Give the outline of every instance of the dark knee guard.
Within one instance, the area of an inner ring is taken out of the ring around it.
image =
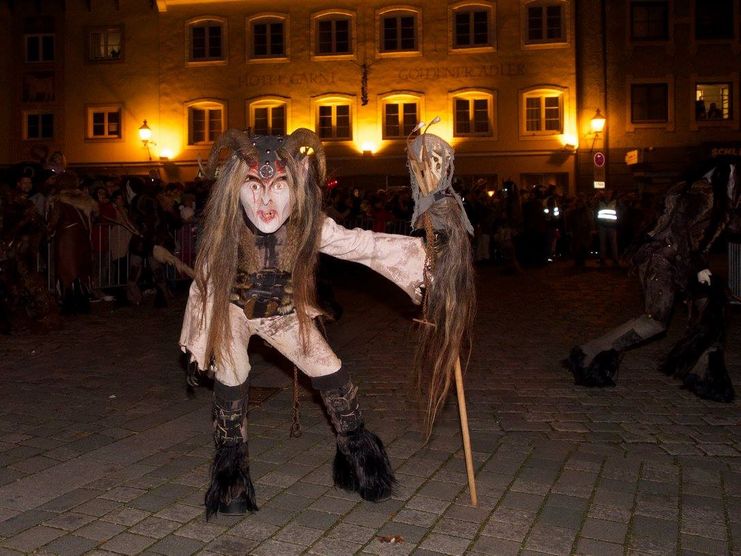
[[[212,414],[214,429],[214,440],[216,451],[211,470],[211,483],[205,496],[206,515],[207,519],[219,511],[226,514],[241,514],[258,509],[255,500],[255,494],[249,471],[248,448],[246,426],[248,392],[247,383],[234,387],[228,387],[217,381],[214,385],[214,397]]]
[[[312,383],[320,392],[321,396],[337,434],[337,449],[333,466],[333,478],[336,486],[345,490],[358,492],[364,500],[378,501],[389,497],[393,492],[395,480],[388,457],[382,442],[376,435],[365,429],[363,418],[357,399],[357,388],[352,383],[346,370],[341,369],[331,375],[313,378]]]

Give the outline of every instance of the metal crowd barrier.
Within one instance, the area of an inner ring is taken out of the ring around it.
[[[130,260],[128,245],[131,234],[124,227],[114,224],[94,224],[91,231],[91,238],[93,246],[93,274],[92,279],[94,288],[108,288],[125,287],[129,276]],[[192,268],[196,260],[198,223],[187,223],[174,231],[175,249],[173,254]],[[412,230],[408,221],[390,220],[376,226],[373,218],[360,217],[343,221],[342,225],[348,228],[359,228],[409,236]],[[47,276],[47,284],[50,291],[56,291],[53,249],[53,240],[42,246],[37,262],[38,270]],[[177,272],[174,267],[168,265],[166,272],[167,279],[172,281],[189,279],[188,277]]]
[[[729,287],[733,295],[741,299],[741,243],[728,241],[728,281]],[[738,299],[733,302],[739,303]]]

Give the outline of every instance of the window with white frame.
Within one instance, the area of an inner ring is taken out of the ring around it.
[[[454,136],[458,137],[475,136],[491,136],[493,129],[493,98],[491,94],[473,92],[457,95],[453,99],[454,131]]]
[[[735,0],[695,0],[694,12],[695,18],[695,38],[698,40],[722,40],[734,38],[734,6]]]
[[[389,98],[383,101],[383,139],[394,139],[405,138],[409,135],[420,120],[419,100],[415,98]]]
[[[52,62],[55,58],[55,35],[52,33],[40,33],[36,34],[28,34],[24,35],[24,41],[25,61],[31,63]]]
[[[281,58],[286,56],[286,22],[285,18],[276,16],[254,18],[250,21],[251,49],[251,56],[254,58]]]
[[[669,6],[668,0],[641,0],[631,2],[630,7],[630,32],[631,40],[636,41],[665,41],[669,39]]]
[[[286,135],[287,123],[287,103],[283,100],[266,100],[254,101],[249,104],[249,126],[252,132],[257,135]]]
[[[669,121],[669,85],[666,83],[635,83],[631,85],[631,123],[638,124],[646,124],[665,123]]]
[[[452,13],[452,45],[453,49],[475,48],[491,46],[494,44],[494,37],[493,12],[491,7],[479,5],[457,7]]]
[[[523,132],[527,135],[550,135],[563,133],[564,123],[564,98],[563,91],[552,89],[529,91],[523,94]]]
[[[121,59],[123,53],[122,49],[123,45],[122,39],[123,35],[121,26],[95,28],[88,33],[88,59],[91,61],[109,61]]]
[[[351,105],[349,99],[338,99],[336,100],[323,100],[317,103],[316,108],[316,129],[317,133],[322,140],[352,140],[352,114]]]
[[[315,31],[315,55],[319,56],[326,55],[339,55],[352,54],[353,50],[352,23],[352,19],[350,15],[333,13],[319,17],[314,21]]]
[[[23,115],[23,140],[40,140],[53,139],[54,135],[54,114],[50,112],[25,112]]]
[[[697,82],[695,88],[695,118],[697,122],[706,121],[718,121],[729,120],[733,118],[733,114],[731,102],[732,83],[728,82]]]
[[[189,60],[193,62],[221,61],[225,59],[225,24],[223,21],[215,20],[200,20],[192,22],[188,25],[189,43]]]
[[[122,112],[120,104],[112,106],[93,106],[87,108],[86,137],[89,139],[118,139],[122,137],[121,124],[121,116]]]
[[[223,104],[212,102],[198,102],[187,107],[188,127],[188,145],[197,145],[213,143],[216,138],[220,135],[224,127],[224,108]]]
[[[380,37],[379,52],[409,52],[418,50],[417,27],[417,13],[408,11],[396,11],[382,14],[380,18]]]
[[[566,42],[566,19],[565,6],[564,2],[558,1],[539,1],[527,3],[524,7],[525,13],[525,44],[538,44],[561,43]]]

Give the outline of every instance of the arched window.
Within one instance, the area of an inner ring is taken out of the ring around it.
[[[190,103],[186,106],[187,112],[188,138],[188,145],[201,145],[213,143],[216,138],[221,134],[224,129],[225,115],[225,103],[217,100],[201,100]]]
[[[564,121],[565,89],[550,87],[544,87],[527,90],[521,94],[521,124],[520,129],[521,135],[554,135],[563,133]]]
[[[393,93],[383,96],[381,100],[382,110],[382,137],[385,139],[403,139],[407,137],[422,118],[422,96],[415,93]]]
[[[288,105],[288,99],[281,97],[261,97],[261,98],[248,101],[248,120],[247,125],[255,135],[286,135],[287,129]]]
[[[285,58],[288,52],[288,21],[286,16],[282,14],[260,14],[248,19],[248,56],[252,59],[262,59]]]
[[[314,99],[315,125],[316,132],[322,140],[352,140],[353,137],[354,99],[351,95],[338,95],[327,95]]]
[[[523,3],[523,42],[527,45],[542,45],[566,43],[568,39],[567,35],[568,25],[568,2],[561,0],[536,0]]]
[[[191,19],[187,24],[188,52],[188,60],[191,62],[209,62],[222,61],[226,60],[226,22],[225,18],[209,17]]]
[[[315,14],[312,19],[312,31],[313,53],[315,57],[332,56],[350,56],[354,54],[355,48],[355,18],[353,13],[348,11],[331,11]]]
[[[453,103],[452,109],[454,122],[454,137],[467,137],[480,136],[489,137],[493,135],[494,123],[494,95],[490,92],[475,90],[455,92],[452,97]]]
[[[378,17],[379,26],[378,49],[380,53],[406,53],[419,51],[419,21],[418,12],[410,8],[394,8],[379,12]]]
[[[495,5],[490,2],[465,2],[453,6],[451,10],[451,49],[465,49],[493,47],[496,43],[495,28]]]

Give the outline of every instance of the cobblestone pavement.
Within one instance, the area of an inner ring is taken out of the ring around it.
[[[339,323],[328,326],[329,340],[359,383],[368,425],[386,442],[400,485],[394,497],[377,505],[333,488],[330,474],[334,435],[317,399],[302,381],[301,438],[290,439],[292,369],[257,341],[252,385],[281,389],[250,413],[251,468],[261,510],[253,515],[205,520],[202,504],[211,453],[209,391],[201,388],[192,400],[186,396],[176,343],[184,297],[167,310],[98,306],[93,315],[66,320],[64,330],[43,336],[0,339],[0,555],[36,552],[40,554],[370,554],[741,554],[741,411],[738,403],[724,405],[701,401],[655,370],[658,359],[681,333],[686,312],[679,307],[668,337],[625,355],[617,388],[597,391],[576,387],[559,362],[574,344],[640,312],[637,282],[623,271],[591,269],[579,274],[560,264],[511,276],[495,268],[481,268],[476,338],[466,384],[480,506],[470,507],[456,406],[451,402],[439,421],[430,444],[423,445],[408,377],[413,307],[404,296],[364,270],[352,270],[336,292],[346,311]],[[741,392],[739,309],[731,313],[727,358],[736,387]]]

